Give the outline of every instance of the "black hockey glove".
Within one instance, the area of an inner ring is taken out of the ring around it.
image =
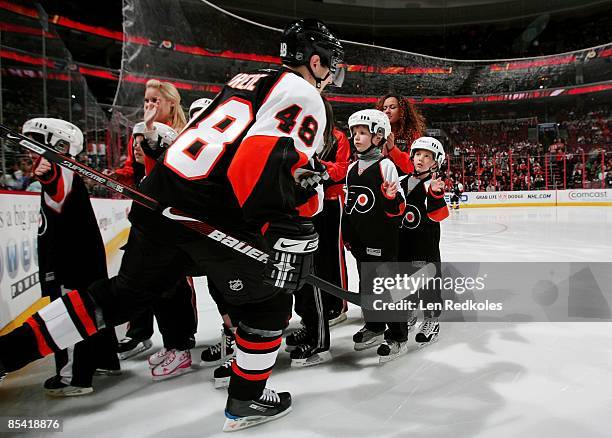
[[[305,189],[311,188],[315,188],[323,181],[329,179],[329,175],[326,169],[326,166],[322,164],[316,156],[310,160],[308,164],[296,170],[295,174],[296,182]]]
[[[318,247],[318,235],[314,228],[312,222],[302,222],[288,221],[272,223],[266,232],[265,236],[270,248],[268,261],[264,270],[264,283],[275,288],[279,288],[288,293],[292,293],[299,290],[304,285],[306,277],[311,273],[315,252]]]

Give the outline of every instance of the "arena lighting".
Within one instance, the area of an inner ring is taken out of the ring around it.
[[[584,86],[565,87],[497,94],[470,96],[409,97],[414,103],[426,105],[483,103],[524,100],[569,95],[592,93],[612,90],[612,81]],[[91,76],[114,81],[118,80],[118,72],[113,70],[80,65],[76,64],[78,72],[86,76]],[[221,85],[216,84],[192,83],[171,79],[167,79],[179,89],[217,93],[222,89]],[[41,57],[19,53],[6,49],[1,49],[0,57],[32,65],[42,65],[43,61]],[[377,102],[379,96],[351,96],[331,94],[327,97],[333,102],[359,104],[372,104]],[[18,68],[11,74],[11,67],[3,67],[3,74],[10,74],[14,76],[36,78],[36,72],[25,74],[19,74],[18,70],[23,70]],[[127,75],[122,79],[128,82],[145,84],[149,78],[135,75]],[[68,74],[49,72],[48,79],[68,81]],[[47,57],[46,63],[49,68],[55,68],[55,62]]]

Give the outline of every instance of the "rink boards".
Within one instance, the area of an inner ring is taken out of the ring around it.
[[[461,196],[461,208],[486,208],[509,207],[527,207],[576,206],[612,206],[612,189],[582,189],[578,190],[556,190],[496,192],[464,192]],[[450,203],[451,194],[447,193],[445,197],[447,202]]]

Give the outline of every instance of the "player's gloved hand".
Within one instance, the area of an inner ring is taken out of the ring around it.
[[[304,285],[306,277],[311,273],[315,252],[318,247],[318,235],[311,221],[292,221],[287,221],[271,223],[264,235],[270,247],[268,260],[264,272],[264,284],[281,289],[288,293],[292,293],[300,289]]]
[[[309,163],[295,171],[295,178],[297,183],[302,187],[306,189],[311,188],[316,188],[320,182],[330,178],[325,165],[321,163],[316,156],[309,160]]]

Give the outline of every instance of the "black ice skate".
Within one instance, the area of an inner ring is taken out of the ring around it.
[[[51,396],[58,397],[66,397],[79,396],[89,394],[94,392],[93,387],[82,387],[69,385],[63,382],[61,376],[56,375],[46,380],[44,384],[44,390],[46,394]]]
[[[368,329],[364,326],[364,327],[354,334],[353,339],[354,344],[354,348],[356,351],[360,351],[375,347],[379,345],[383,342],[384,338],[384,330],[380,332],[375,332]]]
[[[221,364],[226,361],[235,354],[235,337],[232,330],[223,325],[221,342],[204,349],[201,354],[201,359],[200,366],[205,367],[213,366]]]
[[[291,367],[306,367],[320,364],[331,360],[332,358],[331,353],[327,350],[323,350],[310,344],[300,344],[291,351],[290,356],[292,360],[291,363]]]
[[[421,347],[432,344],[438,340],[439,330],[439,325],[438,318],[425,318],[421,324],[419,328],[419,332],[415,335],[415,340],[419,345]]]
[[[230,378],[232,374],[232,365],[235,360],[235,357],[231,357],[224,363],[214,370],[213,374],[214,384],[215,389],[220,389],[228,387],[229,385]]]
[[[225,411],[226,419],[223,429],[224,432],[230,432],[254,426],[278,419],[288,414],[291,410],[291,396],[289,392],[283,392],[277,393],[273,390],[265,388],[262,395],[258,399],[245,401],[228,398]]]
[[[408,349],[407,341],[402,342],[393,340],[387,340],[378,347],[377,352],[379,359],[379,363],[383,363],[391,361],[407,353]]]
[[[290,352],[295,349],[299,345],[304,344],[310,342],[310,337],[306,328],[302,327],[289,335],[285,338],[285,351]]]
[[[151,348],[152,346],[152,342],[150,339],[142,340],[142,341],[126,337],[119,342],[118,347],[118,356],[120,360],[125,360],[134,356]]]

